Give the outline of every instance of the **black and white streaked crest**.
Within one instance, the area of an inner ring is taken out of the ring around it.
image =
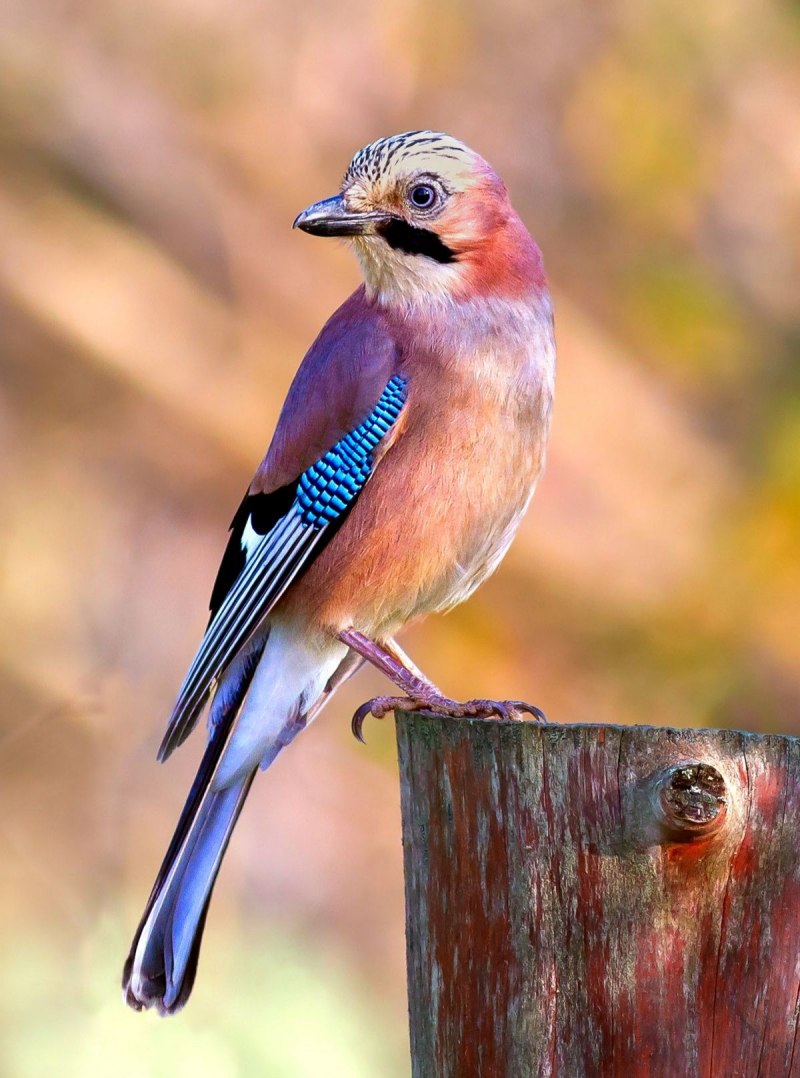
[[[409,158],[435,156],[457,160],[472,153],[462,142],[444,133],[427,130],[418,130],[378,139],[355,154],[342,180],[345,185],[358,178],[374,182],[381,178],[390,168]]]

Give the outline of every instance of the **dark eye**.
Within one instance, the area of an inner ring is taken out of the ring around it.
[[[419,209],[427,209],[434,205],[437,197],[436,189],[428,184],[417,184],[409,191],[409,199],[413,206]]]

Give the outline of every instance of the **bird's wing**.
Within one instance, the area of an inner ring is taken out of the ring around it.
[[[362,490],[397,425],[407,394],[407,379],[397,371],[397,348],[390,332],[359,291],[336,312],[312,346],[296,376],[280,416],[272,444],[231,524],[231,534],[211,597],[211,620],[182,686],[158,755],[162,760],[188,736],[220,675],[293,581],[309,565],[335,533]]]

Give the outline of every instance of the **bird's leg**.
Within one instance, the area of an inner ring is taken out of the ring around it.
[[[382,645],[352,628],[339,632],[339,639],[355,652],[382,672],[404,692],[406,696],[383,696],[375,697],[358,708],[353,717],[352,730],[357,739],[363,741],[362,730],[364,720],[368,714],[380,719],[392,710],[421,711],[452,717],[484,717],[497,716],[504,719],[517,718],[520,711],[528,712],[541,722],[547,722],[545,715],[539,708],[521,701],[497,701],[482,699],[459,702],[446,697],[410,662],[394,640]]]
[[[433,691],[439,693],[438,689],[422,672],[394,638],[389,638],[383,645],[384,650],[396,659],[400,664],[423,684]]]
[[[391,645],[382,645],[351,628],[338,633],[339,639],[364,659],[383,673],[410,697],[415,699],[424,694],[438,694],[438,690],[407,658],[393,640]]]

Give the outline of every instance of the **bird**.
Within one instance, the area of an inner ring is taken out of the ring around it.
[[[446,611],[465,600],[496,569],[514,537],[544,466],[555,380],[554,322],[541,252],[512,205],[505,184],[484,158],[455,137],[433,130],[416,130],[375,140],[354,154],[337,194],[308,206],[292,226],[310,235],[339,238],[354,250],[364,280],[322,327],[291,383],[268,449],[235,515],[211,596],[209,624],[178,694],[158,755],[164,761],[187,737],[207,709],[207,746],[131,946],[123,973],[123,997],[136,1010],[154,1007],[162,1016],[181,1010],[192,991],[208,907],[223,855],[259,767],[264,770],[308,726],[337,690],[365,661],[383,672],[399,692],[374,698],[358,709],[351,722],[358,738],[367,715],[381,717],[397,707],[445,716],[520,717],[521,710],[543,719],[539,709],[518,701],[456,701],[443,695],[403,651],[395,638],[402,628],[428,614]]]

